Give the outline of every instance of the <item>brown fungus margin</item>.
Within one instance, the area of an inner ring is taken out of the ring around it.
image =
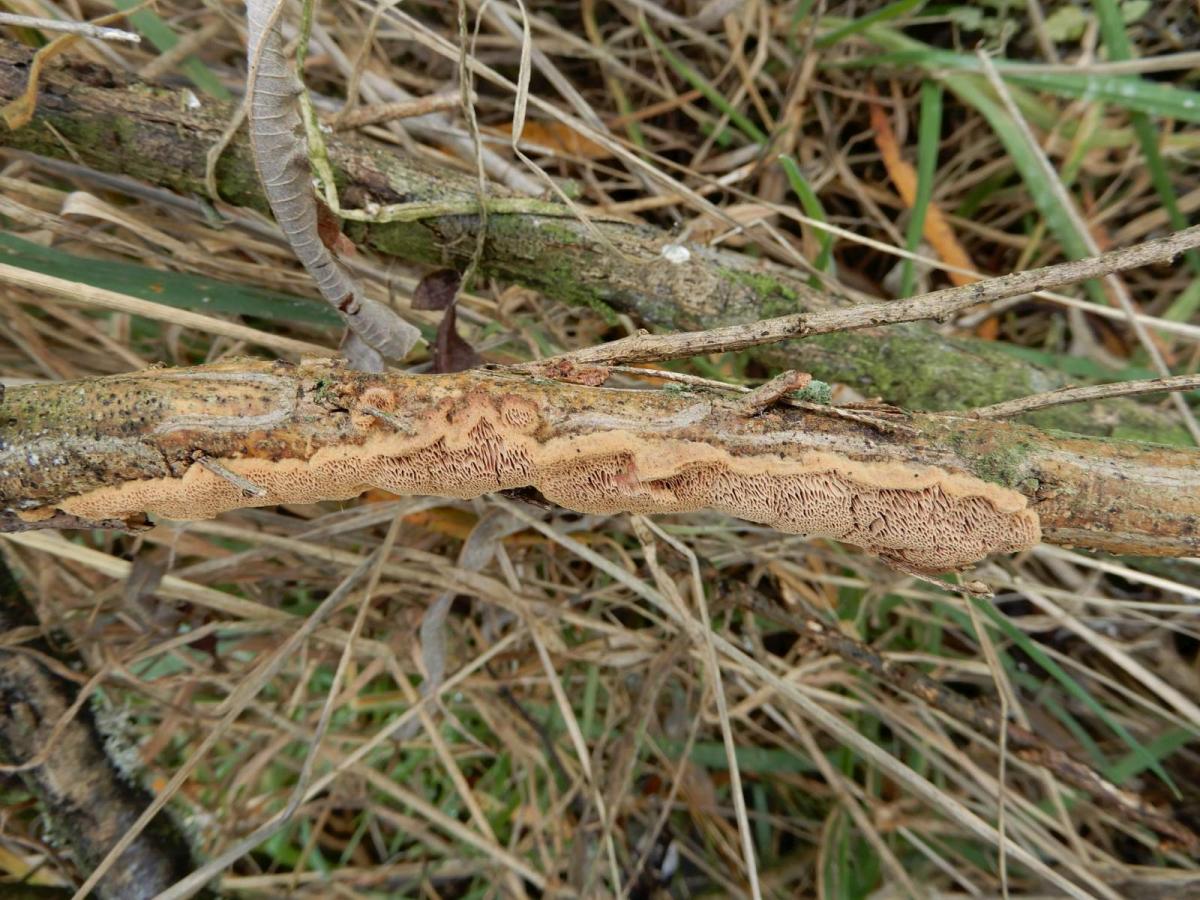
[[[99,380],[110,389],[96,394],[125,422],[136,416],[138,429],[100,419],[89,441],[102,443],[105,453],[161,460],[151,477],[124,477],[72,490],[19,511],[25,521],[63,514],[90,521],[134,518],[144,513],[174,519],[206,519],[239,507],[352,499],[371,487],[406,495],[434,495],[466,499],[499,490],[531,487],[559,506],[585,514],[680,513],[711,509],[790,533],[835,538],[916,570],[937,572],[963,569],[989,555],[1028,549],[1040,539],[1039,518],[1021,493],[967,474],[903,460],[897,447],[860,458],[832,450],[829,432],[774,415],[747,418],[716,398],[594,388],[475,372],[449,376],[360,375],[324,363],[287,371],[277,365],[240,361],[231,365]]]

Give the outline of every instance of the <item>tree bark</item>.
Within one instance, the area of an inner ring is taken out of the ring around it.
[[[664,330],[698,330],[821,308],[844,301],[814,292],[798,273],[780,266],[690,243],[685,262],[667,262],[661,250],[674,239],[656,228],[601,219],[581,224],[564,206],[562,215],[491,212],[480,271],[503,281],[520,283],[563,302],[621,311]],[[66,62],[42,73],[36,116],[28,126],[13,132],[0,124],[0,144],[125,175],[185,194],[203,194],[206,156],[234,114],[233,106],[205,99],[198,108],[189,93],[145,86],[91,64]],[[926,326],[908,325],[849,334],[830,334],[755,350],[767,364],[810,371],[816,376],[913,409],[967,409],[1063,387],[1070,381],[1065,374],[1021,361],[983,340],[947,337]],[[344,204],[358,208],[407,202],[470,208],[476,201],[475,179],[446,169],[436,169],[373,144],[339,136],[329,147]],[[414,262],[465,267],[474,248],[481,218],[473,214],[433,212],[411,221],[347,224],[351,238],[381,253]],[[1132,400],[1118,399],[1092,405],[1055,408],[1032,413],[1027,420],[1042,427],[1092,434],[1182,443],[1188,438],[1169,416]],[[245,136],[236,137],[223,155],[215,173],[221,197],[234,204],[266,210]],[[10,101],[25,88],[30,51],[16,44],[0,42],[0,101]],[[511,196],[493,185],[492,197]]]
[[[175,518],[204,518],[228,508],[353,497],[371,485],[395,491],[464,497],[529,485],[561,505],[585,512],[675,512],[712,507],[791,531],[835,536],[922,572],[958,568],[993,551],[1025,547],[1030,520],[1047,541],[1118,553],[1188,556],[1200,554],[1200,451],[1043,433],[1029,426],[931,414],[869,416],[780,406],[749,417],[733,397],[704,390],[614,390],[485,369],[446,375],[365,374],[326,362],[306,364],[238,360],[216,365],[8,388],[0,425],[0,522],[12,527],[85,523],[132,524],[143,511]]]

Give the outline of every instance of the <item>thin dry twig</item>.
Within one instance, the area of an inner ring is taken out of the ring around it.
[[[594,365],[656,361],[738,350],[816,335],[931,319],[943,319],[970,307],[1043,289],[1063,286],[1142,266],[1169,262],[1185,251],[1200,246],[1200,225],[1168,236],[1083,260],[1066,262],[937,291],[907,300],[861,305],[856,307],[782,316],[748,324],[728,326],[701,331],[659,335],[642,333],[598,346],[564,353],[520,368],[537,371],[553,364]]]
[[[767,409],[790,393],[801,390],[812,382],[812,374],[790,370],[784,372],[736,400],[736,408],[744,415],[754,415]]]
[[[1045,174],[1047,181],[1058,195],[1055,199],[1065,212],[1088,251],[1098,253],[1098,244],[1074,201],[1040,145],[1036,140],[1028,123],[1014,101],[1010,92],[987,54],[979,50],[976,54],[987,79],[1000,98]],[[1106,282],[1139,342],[1148,356],[1153,367],[1163,378],[1171,374],[1161,349],[1138,316],[1138,311],[1126,285],[1116,277],[1114,270],[1106,273]],[[1183,397],[1174,392],[1170,398],[1196,443],[1200,444],[1200,424]]]
[[[979,418],[1008,418],[1041,409],[1072,403],[1091,402],[1114,397],[1129,396],[1163,392],[1176,392],[1200,389],[1200,375],[1181,375],[1162,378],[1122,382],[1060,389],[975,409],[969,414]]]
[[[367,105],[348,112],[332,123],[335,131],[350,130],[407,118],[423,116],[433,112],[441,112],[455,108],[461,103],[459,92],[434,94],[408,100]]]
[[[247,479],[231,471],[216,460],[202,454],[196,458],[196,462],[204,468],[229,482],[250,497],[266,497],[266,490]]]
[[[57,32],[102,40],[118,41],[128,43],[140,43],[142,37],[137,33],[92,23],[28,16],[4,12],[0,12],[0,25],[30,28],[45,31]]]

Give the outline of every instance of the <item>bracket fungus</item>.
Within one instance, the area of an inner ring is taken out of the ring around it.
[[[62,436],[80,454],[104,453],[149,461],[135,477],[123,466],[120,476],[73,484],[21,513],[27,520],[62,513],[84,520],[104,521],[148,514],[177,519],[207,518],[240,507],[350,499],[373,487],[399,494],[472,498],[492,491],[531,487],[565,509],[592,514],[689,512],[710,509],[792,533],[836,538],[918,571],[959,570],[993,553],[1020,551],[1039,541],[1039,518],[1023,494],[967,474],[881,456],[860,459],[831,449],[827,437],[759,419],[748,420],[718,403],[648,391],[620,391],[473,372],[442,376],[368,375],[322,364],[269,373],[269,365],[239,361],[240,375],[207,369],[186,370],[156,384],[153,406],[130,400],[144,415],[135,434],[119,422],[100,421],[95,438]],[[104,379],[116,395],[149,387],[150,375]]]

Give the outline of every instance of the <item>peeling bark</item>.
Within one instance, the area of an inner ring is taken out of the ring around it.
[[[199,519],[235,507],[353,497],[372,485],[396,491],[466,497],[509,488],[534,487],[558,504],[584,512],[675,512],[712,507],[790,531],[834,536],[903,564],[929,571],[960,568],[991,552],[1021,549],[1042,533],[1048,541],[1119,553],[1186,556],[1200,554],[1200,451],[1047,434],[1025,426],[921,413],[880,425],[789,407],[747,417],[727,395],[700,391],[615,390],[479,369],[454,375],[366,374],[325,362],[301,365],[241,360],[211,366],[137,373],[70,383],[10,387],[0,422],[0,506],[32,524],[64,513],[86,519],[115,519],[144,513]],[[201,459],[218,462],[233,478],[216,475]]]
[[[492,212],[480,272],[507,281],[523,284],[564,302],[616,309],[665,330],[697,330],[825,307],[836,299],[815,294],[797,272],[732,253],[689,244],[687,261],[669,264],[661,254],[671,237],[659,229],[604,220],[584,226],[564,212],[564,217]],[[36,117],[18,132],[0,128],[0,144],[129,176],[183,193],[203,194],[206,154],[230,120],[232,107],[205,99],[198,109],[179,91],[151,88],[90,64],[66,63],[42,74]],[[968,409],[1066,386],[1068,376],[1015,359],[987,341],[946,337],[922,325],[830,335],[756,350],[768,364],[803,370],[912,409]],[[472,178],[399,156],[392,150],[342,137],[329,146],[343,201],[360,208],[405,202],[473,204],[477,192]],[[410,221],[348,224],[348,234],[376,251],[414,262],[465,267],[481,224],[478,215],[432,214]],[[1027,418],[1038,426],[1090,434],[1187,443],[1186,433],[1154,408],[1120,399],[1040,411]],[[241,135],[230,144],[216,171],[220,193],[231,203],[267,210],[247,140]],[[25,88],[29,50],[0,41],[0,101],[12,99]],[[492,186],[494,197],[507,196],[501,187]]]

